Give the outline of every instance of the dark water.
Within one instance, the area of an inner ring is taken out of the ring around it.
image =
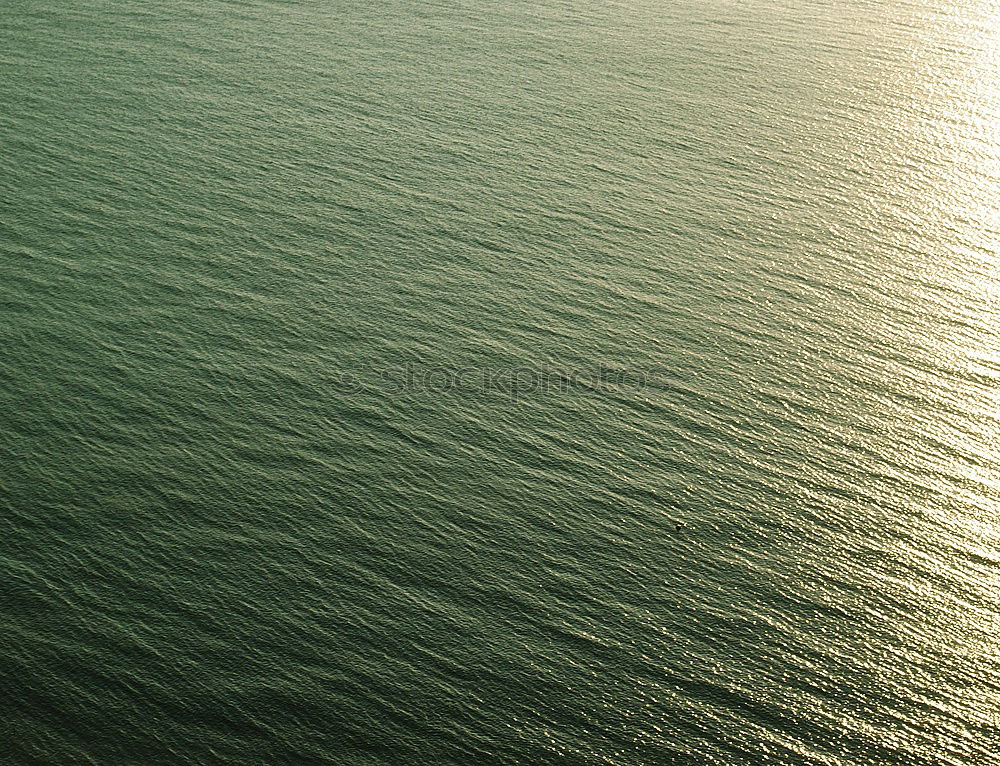
[[[1000,388],[1000,101],[998,7],[986,2],[480,2],[122,2],[27,0],[4,8],[0,57],[0,735],[3,764],[988,764],[1000,758]]]

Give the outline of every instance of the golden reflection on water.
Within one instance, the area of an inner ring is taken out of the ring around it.
[[[965,370],[952,395],[962,400],[966,423],[949,429],[948,445],[959,456],[950,475],[949,495],[967,512],[940,513],[948,531],[940,534],[936,547],[957,552],[955,557],[941,556],[941,571],[951,583],[952,621],[949,638],[940,637],[956,656],[977,662],[1000,656],[996,603],[1000,602],[1000,320],[997,303],[1000,298],[1000,3],[976,2],[954,14],[963,22],[957,31],[957,49],[968,52],[950,76],[945,76],[937,100],[941,110],[938,138],[948,172],[937,193],[940,233],[951,259],[952,284],[966,304],[957,318],[962,320],[951,335],[962,354]],[[984,683],[973,683],[951,702],[956,714],[987,727],[995,724],[1000,697]]]
[[[941,214],[935,222],[952,263],[952,287],[960,291],[966,304],[961,317],[968,326],[953,334],[964,354],[965,366],[971,380],[969,390],[956,393],[969,397],[970,413],[975,419],[981,448],[972,451],[982,470],[974,470],[978,482],[1000,495],[1000,482],[993,471],[1000,460],[1000,279],[1000,4],[986,0],[951,11],[953,44],[940,45],[937,61],[940,77],[933,97],[940,112],[932,140],[943,154],[936,162],[945,169],[933,205]],[[992,500],[992,511],[1000,511],[1000,501]],[[954,445],[963,451],[971,445]]]
[[[886,276],[902,299],[898,325],[881,336],[884,343],[906,349],[905,361],[891,368],[886,386],[918,402],[896,411],[911,450],[903,456],[899,443],[893,449],[918,490],[912,497],[917,517],[928,522],[915,525],[910,543],[901,545],[903,560],[921,560],[939,579],[908,584],[930,590],[916,599],[930,606],[921,629],[958,663],[1000,656],[995,605],[1000,601],[1000,4],[984,2],[961,7],[943,2],[925,16],[910,18],[923,49],[915,51],[911,78],[893,82],[880,149],[900,155],[888,168],[882,214],[893,220],[887,231],[900,277]],[[972,684],[952,697],[963,710],[953,710],[955,716],[986,725],[990,712],[1000,709],[1000,698],[984,684]]]

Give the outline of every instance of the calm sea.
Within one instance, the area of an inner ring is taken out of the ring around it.
[[[125,766],[442,764],[987,766],[1000,758],[1000,7],[990,0],[384,0],[161,0],[24,0],[4,4],[0,37],[0,764]]]

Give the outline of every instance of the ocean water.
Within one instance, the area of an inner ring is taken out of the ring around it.
[[[23,0],[3,8],[0,71],[0,762],[13,765],[714,764],[992,764],[1000,761],[1000,9],[987,0],[539,0],[231,1]]]

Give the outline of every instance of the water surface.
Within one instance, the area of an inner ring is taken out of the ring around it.
[[[0,660],[4,761],[14,764],[830,764],[984,764],[1000,759],[998,644],[1000,577],[1000,336],[997,307],[1000,242],[1000,19],[995,3],[942,0],[903,2],[480,2],[121,2],[28,0],[5,10],[0,70],[0,509]]]

